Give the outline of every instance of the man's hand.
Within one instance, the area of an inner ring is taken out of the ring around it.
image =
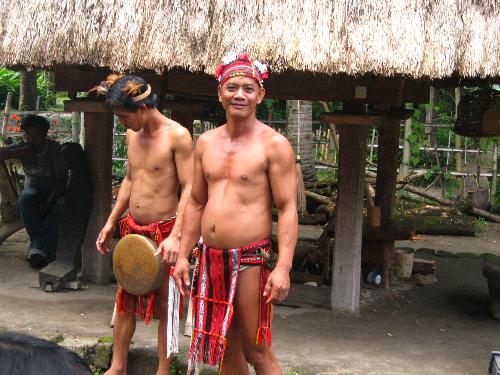
[[[177,287],[179,291],[182,296],[189,296],[190,292],[190,284],[191,286],[189,274],[190,268],[190,264],[187,258],[183,257],[179,257],[176,262],[174,271],[173,276]]]
[[[283,301],[287,298],[290,286],[289,270],[282,268],[277,266],[270,274],[264,290],[263,296],[268,297],[266,303],[278,303]]]
[[[176,263],[179,252],[180,244],[180,236],[171,234],[171,235],[161,242],[157,250],[154,255],[162,254],[164,262],[172,264]]]
[[[106,224],[100,232],[96,241],[96,246],[98,251],[103,255],[111,251],[111,241],[116,228],[116,223],[106,223]]]

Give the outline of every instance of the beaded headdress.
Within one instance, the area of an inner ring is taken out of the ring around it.
[[[218,66],[215,73],[215,77],[221,85],[230,78],[237,76],[244,76],[255,79],[258,83],[260,87],[263,87],[263,80],[268,78],[268,67],[256,60],[252,62],[247,54],[242,54],[230,53],[223,58],[223,63]]]

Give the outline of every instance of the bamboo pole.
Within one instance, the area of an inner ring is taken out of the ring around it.
[[[373,162],[373,158],[374,144],[376,128],[374,125],[372,129],[372,134],[370,148],[369,160],[371,164]]]

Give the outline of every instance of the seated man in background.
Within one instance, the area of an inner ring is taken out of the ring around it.
[[[47,138],[47,133],[51,124],[44,117],[35,115],[28,115],[21,123],[21,128],[24,132],[24,140],[5,147],[0,147],[0,161],[11,159],[17,159],[21,161],[26,178],[23,189],[19,196],[17,203],[19,214],[31,241],[27,255],[29,263],[34,267],[39,268],[43,267],[54,260],[56,247],[59,213],[59,208],[66,184],[67,174],[60,158],[60,144]]]

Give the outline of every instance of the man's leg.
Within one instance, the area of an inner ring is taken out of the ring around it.
[[[238,319],[237,314],[234,314],[232,320],[230,327],[226,336],[227,342],[223,363],[221,369],[221,375],[228,375],[232,374],[245,375],[249,374],[248,364],[244,354],[240,335],[238,333]]]
[[[48,261],[48,255],[46,249],[39,248],[36,239],[40,232],[43,219],[35,210],[34,208],[38,202],[42,200],[44,196],[40,191],[32,187],[28,187],[20,192],[17,202],[17,209],[30,239],[30,245],[27,251],[27,258],[29,262],[33,267],[40,268],[46,265]]]
[[[168,304],[169,280],[169,272],[170,266],[166,264],[164,271],[164,278],[160,286],[155,295],[157,309],[156,313],[159,317],[158,330],[158,344],[159,366],[156,375],[169,375],[169,369],[172,357],[167,358],[166,338],[167,334]]]
[[[233,319],[236,319],[237,325],[234,326],[237,331],[233,332],[232,341],[227,343],[228,350],[234,341],[234,336],[239,337],[241,347],[245,358],[254,368],[257,375],[281,375],[282,371],[271,347],[265,342],[256,345],[256,337],[258,326],[259,317],[260,277],[260,267],[254,266],[246,269],[239,274],[238,286],[235,301],[235,310]],[[239,372],[232,372],[237,369],[227,368],[225,374],[235,374]],[[234,360],[230,359],[231,363]]]
[[[17,208],[22,221],[29,236],[31,241],[39,231],[42,221],[42,217],[36,214],[34,210],[36,203],[42,199],[41,194],[34,188],[29,187],[22,190],[18,197],[17,204]]]
[[[127,366],[128,352],[132,337],[135,331],[136,323],[136,319],[134,313],[126,313],[122,315],[117,313],[115,319],[113,329],[113,354],[112,363],[110,369],[103,374],[106,375],[122,375],[127,374]]]
[[[41,250],[47,254],[48,260],[54,260],[56,255],[57,238],[60,218],[64,202],[64,198],[60,198],[43,218],[39,229],[32,239],[32,246]]]

